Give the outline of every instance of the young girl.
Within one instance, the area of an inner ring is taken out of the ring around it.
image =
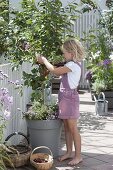
[[[45,64],[45,65],[50,72],[56,75],[61,76],[62,76],[60,86],[58,97],[59,105],[59,118],[63,120],[64,126],[66,143],[67,151],[64,155],[59,158],[59,161],[62,161],[71,157],[72,155],[72,149],[73,143],[74,141],[75,152],[74,156],[70,162],[67,164],[71,165],[75,165],[81,162],[82,161],[81,150],[81,137],[78,130],[77,125],[77,119],[78,119],[80,115],[79,110],[79,96],[77,91],[77,87],[79,83],[81,75],[81,62],[84,57],[84,50],[80,42],[77,40],[71,38],[67,40],[63,43],[62,48],[63,55],[66,61],[66,65],[57,68],[52,65],[44,56],[40,55],[41,56],[36,55],[37,62],[41,64]]]

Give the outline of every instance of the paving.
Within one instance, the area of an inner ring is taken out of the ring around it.
[[[54,159],[54,163],[52,168],[50,169],[53,170],[113,170],[113,110],[110,110],[106,116],[102,116],[96,115],[95,110],[95,102],[91,100],[91,96],[89,92],[87,91],[82,91],[81,89],[80,94],[80,110],[81,116],[78,123],[80,132],[82,139],[82,152],[83,162],[82,162],[75,166],[69,166],[68,164],[69,160],[64,161],[60,162],[56,159]],[[59,148],[59,153],[62,155],[66,150],[65,140],[64,135],[64,131],[62,131],[61,144]],[[30,165],[22,167],[15,169],[19,170],[35,170],[35,168]],[[8,168],[8,170],[13,170],[9,168]],[[74,150],[73,153],[74,155]]]

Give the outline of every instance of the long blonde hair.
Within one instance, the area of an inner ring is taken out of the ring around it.
[[[72,38],[67,39],[64,43],[63,42],[62,49],[64,49],[68,52],[73,54],[73,59],[76,63],[76,61],[81,61],[85,56],[85,52],[83,47],[81,43],[79,42],[81,41],[77,41],[79,40]]]

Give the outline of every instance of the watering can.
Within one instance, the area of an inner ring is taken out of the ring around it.
[[[102,92],[100,92],[98,96],[98,98],[97,100],[94,96],[95,102],[95,110],[96,114],[101,116],[108,115],[108,102],[105,98],[105,94]]]

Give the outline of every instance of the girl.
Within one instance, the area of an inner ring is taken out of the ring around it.
[[[81,150],[81,137],[78,130],[77,125],[77,119],[78,119],[80,115],[79,110],[79,96],[77,90],[81,75],[81,62],[84,57],[84,50],[80,42],[77,40],[71,38],[65,41],[62,46],[62,50],[66,63],[65,65],[57,68],[52,65],[44,56],[40,55],[41,56],[36,55],[37,62],[41,64],[45,64],[45,65],[50,72],[56,75],[61,76],[62,76],[60,86],[58,97],[59,111],[59,118],[63,120],[64,126],[66,143],[67,151],[64,155],[59,158],[59,161],[62,161],[71,157],[72,151],[73,142],[74,142],[75,152],[73,159],[67,164],[71,165],[75,165],[81,162],[82,161]]]

